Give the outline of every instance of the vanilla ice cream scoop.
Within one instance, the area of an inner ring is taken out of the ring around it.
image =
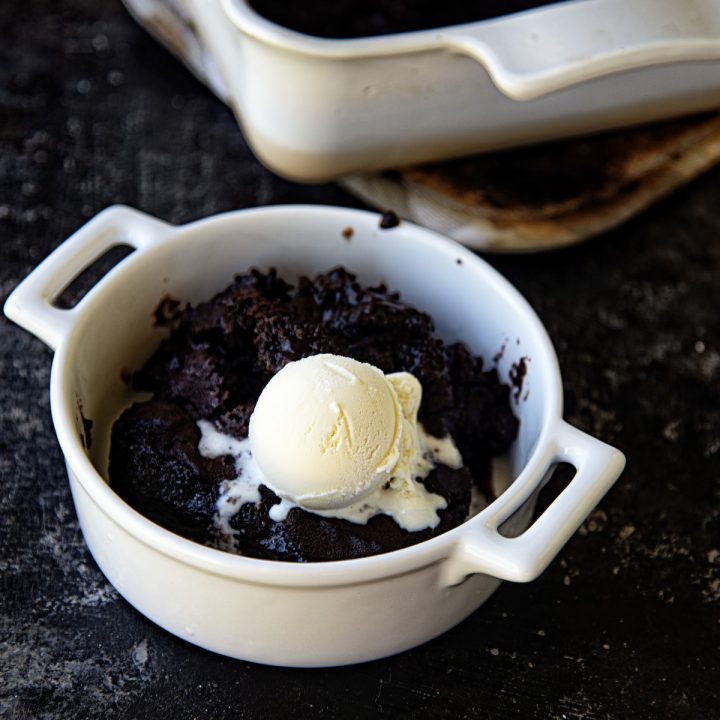
[[[346,507],[367,496],[388,480],[401,457],[404,420],[403,409],[394,386],[378,368],[343,356],[320,354],[289,363],[272,378],[260,395],[250,422],[249,436],[253,457],[272,490],[283,498],[306,508],[321,511]]]

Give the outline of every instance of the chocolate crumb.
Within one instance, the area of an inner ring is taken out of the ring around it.
[[[345,240],[350,241],[354,234],[354,230],[353,228],[348,226],[348,227],[344,228],[342,232],[342,236]]]
[[[507,345],[507,338],[503,343],[499,350],[493,357],[493,361],[496,365],[501,360],[504,355]]]
[[[523,356],[519,361],[513,364],[510,370],[509,377],[511,383],[514,388],[513,395],[516,402],[519,401],[523,386],[524,379],[527,373],[527,362],[529,362],[529,358]]]
[[[155,319],[154,324],[158,327],[166,327],[172,325],[180,310],[180,301],[167,294],[160,302],[153,313]]]
[[[390,229],[396,227],[400,224],[400,220],[398,216],[395,212],[391,210],[387,210],[382,213],[379,223],[379,227],[382,229]]]

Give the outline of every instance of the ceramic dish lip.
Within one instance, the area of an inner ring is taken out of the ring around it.
[[[247,0],[218,0],[227,20],[243,35],[283,53],[294,53],[296,57],[330,61],[347,61],[387,57],[432,51],[442,51],[468,56],[483,66],[498,91],[515,101],[536,100],[550,93],[602,77],[675,61],[716,61],[720,56],[720,44],[715,30],[718,20],[710,21],[702,29],[678,27],[675,16],[691,20],[694,14],[678,0],[663,0],[663,7],[658,10],[658,23],[644,23],[648,12],[653,12],[652,0],[636,0],[628,19],[627,4],[619,0],[556,0],[549,4],[494,18],[428,29],[349,39],[324,38],[291,30],[265,18],[248,5]],[[532,30],[536,27],[574,29],[556,38],[553,31],[548,36],[550,44],[540,56],[533,48],[539,35]],[[594,38],[618,35],[615,45],[588,49]],[[607,19],[607,28],[604,22],[598,26],[598,17]],[[625,27],[634,28],[626,37]],[[560,47],[561,57],[554,57]]]
[[[58,439],[69,468],[84,489],[108,517],[147,546],[178,561],[217,575],[263,585],[309,587],[357,584],[405,574],[448,558],[459,541],[495,514],[497,499],[477,515],[445,533],[403,549],[362,558],[306,563],[267,560],[231,554],[182,537],[154,523],[123,501],[94,467],[74,426],[75,403],[70,396],[72,362],[84,325],[98,299],[123,284],[123,280],[152,253],[165,253],[167,246],[194,235],[200,235],[213,225],[237,223],[240,231],[244,216],[277,216],[279,224],[293,217],[298,220],[311,215],[340,220],[364,228],[377,223],[377,212],[318,205],[283,205],[233,211],[204,218],[182,226],[171,226],[167,236],[151,246],[128,256],[104,277],[83,299],[81,311],[70,331],[57,348],[52,365],[50,387],[51,412]],[[525,334],[531,327],[546,355],[548,374],[542,379],[549,387],[548,396],[556,401],[544,404],[540,432],[529,458],[512,484],[520,485],[541,471],[555,423],[562,420],[562,385],[558,362],[551,340],[536,313],[515,287],[490,265],[453,240],[403,220],[404,227],[412,232],[414,244],[422,244],[438,254],[461,259],[465,267],[517,309],[527,322]]]

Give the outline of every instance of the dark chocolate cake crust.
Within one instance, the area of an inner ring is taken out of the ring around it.
[[[427,488],[448,500],[437,528],[414,532],[403,531],[389,516],[377,515],[365,525],[324,517],[294,507],[282,523],[269,519],[269,509],[281,499],[262,485],[260,503],[245,503],[229,523],[235,534],[231,541],[236,552],[254,557],[301,562],[348,559],[399,549],[449,530],[467,519],[473,482],[489,497],[489,461],[506,450],[517,434],[518,422],[510,408],[510,388],[500,382],[495,369],[488,369],[461,344],[446,345],[434,336],[431,317],[405,304],[385,287],[363,288],[350,273],[340,267],[310,279],[302,277],[295,289],[271,271],[266,274],[253,270],[237,277],[231,286],[207,302],[180,311],[174,319],[172,333],[133,379],[134,388],[152,393],[152,400],[132,405],[113,426],[110,457],[110,484],[130,505],[167,529],[211,546],[228,547],[213,521],[220,483],[235,476],[231,456],[212,460],[200,456],[198,420],[210,420],[220,432],[245,439],[255,402],[270,378],[289,362],[320,353],[335,353],[373,364],[386,373],[405,371],[413,373],[424,387],[419,419],[428,433],[438,437],[452,435],[466,466],[456,471],[439,464],[424,481]]]

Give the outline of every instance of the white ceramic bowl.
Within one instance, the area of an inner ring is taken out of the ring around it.
[[[123,0],[133,13],[161,38],[188,37],[188,26],[200,35],[202,50],[195,49],[196,38],[170,42],[232,107],[253,150],[274,171],[299,180],[316,181],[350,174],[447,158],[633,124],[720,106],[720,4],[715,0],[575,0],[483,22],[370,38],[334,40],[301,34],[267,21],[241,0]]]
[[[624,466],[623,454],[562,421],[562,387],[555,354],[541,323],[524,299],[494,269],[458,244],[406,222],[391,230],[379,230],[377,214],[328,207],[290,206],[238,211],[177,228],[120,205],[102,212],[53,252],[9,297],[5,314],[55,349],[50,388],[53,421],[66,462],[79,523],[95,560],[114,587],[143,614],[182,639],[226,655],[264,663],[295,666],[323,666],[358,662],[390,655],[433,638],[468,616],[492,593],[502,579],[525,582],[539,575],[615,480]],[[498,369],[503,378],[521,357],[529,358],[522,399],[514,406],[522,425],[507,459],[512,483],[498,499],[471,520],[445,534],[403,550],[362,559],[302,565],[235,556],[191,542],[152,523],[121,500],[105,481],[110,424],[131,398],[121,375],[140,366],[159,343],[160,331],[153,325],[153,311],[166,293],[195,303],[228,286],[234,274],[252,267],[276,267],[284,278],[314,273],[342,264],[355,272],[363,283],[385,282],[407,301],[431,313],[442,338],[464,340],[473,351],[491,359],[505,345]],[[87,265],[117,244],[131,245],[136,251],[114,268],[71,310],[59,310],[51,303]],[[529,528],[534,500],[554,463],[569,462],[578,469],[573,480]],[[93,441],[89,452],[83,444],[83,417],[93,420]],[[354,230],[350,242],[342,236],[348,226]]]

